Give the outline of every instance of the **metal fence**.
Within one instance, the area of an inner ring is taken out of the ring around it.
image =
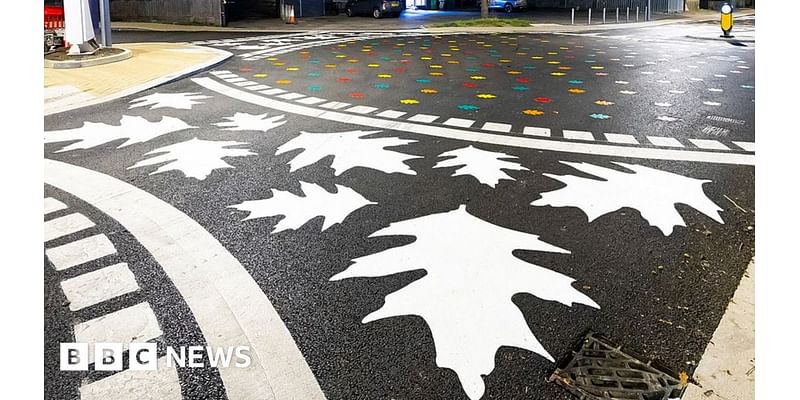
[[[638,7],[643,10],[650,5],[652,8],[652,12],[667,13],[675,13],[684,11],[684,0],[595,0],[593,3],[592,8],[597,9],[605,8],[609,10],[618,8],[623,9],[629,8],[634,9]]]

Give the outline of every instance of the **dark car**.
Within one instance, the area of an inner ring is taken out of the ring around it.
[[[345,10],[347,15],[351,17],[357,15],[371,15],[375,18],[381,18],[385,16],[389,16],[398,17],[402,11],[402,0],[350,0],[346,3]]]

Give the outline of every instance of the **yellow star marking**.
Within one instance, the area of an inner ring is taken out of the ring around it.
[[[557,52],[547,52],[548,55],[556,55],[559,53]]]
[[[414,55],[411,53],[402,53],[402,56],[408,57]]]
[[[286,64],[283,62],[274,62],[273,65],[276,66],[282,66]]]
[[[423,88],[425,89],[420,89],[420,93],[427,94],[437,94],[438,92],[437,90],[433,89]]]
[[[475,80],[484,80],[487,78],[484,76],[470,76],[470,79]]]
[[[420,57],[420,60],[431,60],[432,58],[428,56],[424,56]]]
[[[415,99],[403,99],[399,101],[403,104],[419,104],[419,101]]]
[[[380,78],[390,78],[393,76],[390,74],[378,74],[377,77]]]
[[[541,60],[544,58],[541,56],[532,56],[531,59],[536,60]]]
[[[451,57],[451,54],[449,53],[441,53],[440,55],[443,57]]]
[[[338,54],[334,56],[337,58],[344,58],[348,57],[344,54]]]
[[[596,70],[602,70],[605,68],[601,66],[592,66],[591,69]]]
[[[373,63],[369,64],[368,63],[367,67],[372,68],[379,68],[380,66],[380,64],[376,64]]]
[[[282,85],[287,84],[291,84],[292,82],[291,80],[287,80],[283,79],[284,80],[278,80],[277,79],[276,84],[280,84]]]
[[[342,48],[347,47],[347,44],[338,44],[337,47]]]
[[[494,46],[490,44],[484,44],[483,47],[487,48],[492,47]]]
[[[509,59],[501,59],[497,61],[500,63],[509,63],[512,61]]]
[[[336,68],[336,64],[325,64],[324,67],[327,68]]]
[[[280,60],[276,57],[270,57],[265,60],[269,61],[275,61]]]
[[[552,61],[548,61],[547,63],[553,65],[559,65],[560,63],[560,61],[550,60]]]
[[[356,59],[348,59],[347,62],[350,63],[357,63],[360,61]]]
[[[508,73],[506,74],[513,75],[519,75],[523,73],[521,71],[511,70],[506,72]]]
[[[522,56],[527,55],[527,53],[525,52],[517,52],[514,54]]]
[[[572,69],[572,67],[568,66],[559,66],[558,68],[559,70],[563,70],[567,71]]]
[[[550,76],[562,76],[567,75],[563,72],[551,72]]]
[[[434,76],[442,76],[445,74],[441,72],[430,72],[429,75]]]
[[[534,116],[539,116],[544,114],[544,112],[536,109],[527,109],[522,111],[523,114]]]
[[[372,50],[373,49],[366,48],[361,50],[363,52],[371,52]]]
[[[613,105],[616,103],[604,100],[598,100],[593,103],[595,104],[603,106],[608,106]]]
[[[460,48],[456,47],[453,47],[449,49],[452,51],[460,51]]]
[[[298,67],[288,67],[287,66],[286,71],[298,71],[301,69]]]
[[[430,65],[429,67],[432,69],[441,69],[442,67],[442,65]]]
[[[574,94],[581,94],[586,92],[585,90],[577,88],[571,88],[567,91]]]
[[[448,60],[447,63],[450,64],[460,64],[460,61],[456,60]]]
[[[255,76],[253,77],[258,78],[264,78],[268,76],[266,73],[258,73],[253,75]]]
[[[560,50],[567,50],[570,48],[566,47],[560,47]]]
[[[482,94],[477,94],[476,97],[483,99],[492,99],[496,98],[496,96],[492,94],[486,93],[480,93]]]

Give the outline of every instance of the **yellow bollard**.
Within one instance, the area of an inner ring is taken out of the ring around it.
[[[729,38],[734,37],[730,35],[730,33],[733,27],[733,8],[728,3],[724,3],[721,8],[721,13],[720,26],[724,34],[720,37]]]

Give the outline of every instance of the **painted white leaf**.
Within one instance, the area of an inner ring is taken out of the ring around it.
[[[320,186],[300,181],[300,185],[305,197],[297,196],[287,191],[274,190],[272,197],[260,200],[247,201],[229,207],[250,213],[244,220],[281,215],[285,216],[274,228],[274,233],[289,229],[298,229],[317,216],[324,216],[322,232],[335,224],[341,223],[352,212],[367,205],[377,204],[366,199],[354,190],[344,186],[336,185],[337,193],[330,193]]]
[[[177,118],[164,116],[159,122],[151,122],[142,117],[125,115],[121,118],[120,125],[110,125],[103,123],[85,122],[81,128],[52,131],[45,131],[44,143],[51,143],[77,140],[78,141],[62,148],[56,152],[90,148],[121,139],[129,139],[116,148],[121,148],[133,144],[145,142],[162,135],[194,127],[189,125]]]
[[[587,215],[590,222],[605,214],[627,207],[638,210],[643,218],[652,226],[657,226],[666,237],[673,232],[674,226],[687,226],[675,207],[678,202],[690,206],[720,223],[724,223],[719,213],[722,209],[705,196],[702,185],[712,181],[690,178],[672,173],[637,165],[618,162],[614,163],[634,172],[624,172],[585,163],[561,162],[578,170],[603,179],[599,180],[568,175],[560,176],[549,174],[544,175],[565,183],[566,187],[542,194],[542,198],[532,202],[533,206],[578,207]]]
[[[453,167],[458,166],[453,175],[454,176],[471,175],[477,179],[482,183],[494,188],[498,184],[501,179],[514,180],[501,169],[531,171],[518,163],[504,160],[502,159],[518,159],[515,156],[503,153],[487,151],[470,146],[442,153],[437,157],[454,157],[449,159],[438,162],[433,168]]]
[[[272,117],[267,117],[268,113],[260,114],[260,115],[237,112],[231,117],[225,117],[228,121],[216,123],[214,125],[225,128],[223,130],[236,131],[243,131],[250,130],[266,132],[270,130],[286,123],[284,115],[280,115]]]
[[[659,116],[655,119],[666,122],[673,122],[678,120],[679,119],[674,117],[668,116]]]
[[[204,104],[196,100],[212,98],[209,96],[202,95],[199,93],[155,93],[150,95],[138,98],[131,101],[131,103],[138,103],[130,105],[130,109],[141,107],[151,106],[150,109],[166,108],[166,107],[178,109],[189,110],[196,104]]]
[[[417,174],[403,162],[418,157],[384,149],[387,147],[404,145],[417,142],[413,140],[408,140],[391,137],[365,139],[364,137],[381,131],[365,131],[358,130],[335,133],[312,133],[301,131],[301,135],[278,147],[276,155],[299,149],[304,150],[289,162],[291,172],[312,164],[328,156],[335,156],[331,165],[337,177],[351,168],[362,167],[374,169],[388,173]]]
[[[349,278],[387,276],[401,272],[423,269],[428,272],[424,277],[387,296],[383,307],[365,317],[363,323],[395,316],[416,315],[424,319],[431,331],[436,349],[436,365],[455,371],[467,395],[474,400],[481,398],[486,390],[482,376],[490,374],[495,366],[495,355],[500,346],[512,346],[532,351],[551,361],[552,357],[532,333],[522,313],[511,300],[516,293],[528,293],[547,301],[555,301],[568,306],[577,303],[599,308],[594,301],[571,286],[573,278],[521,260],[511,254],[516,249],[521,249],[568,254],[568,251],[540,241],[538,236],[497,226],[472,216],[462,206],[455,210],[394,223],[370,236],[397,235],[411,235],[417,237],[413,243],[356,259],[346,270],[332,277],[333,281]]]
[[[185,176],[202,180],[206,179],[214,169],[235,168],[221,159],[225,157],[235,157],[257,155],[246,149],[230,149],[231,146],[247,145],[248,143],[229,141],[207,141],[194,138],[187,141],[159,148],[145,154],[145,156],[160,154],[154,157],[143,160],[128,168],[129,169],[166,163],[149,175],[175,170],[183,172]]]

